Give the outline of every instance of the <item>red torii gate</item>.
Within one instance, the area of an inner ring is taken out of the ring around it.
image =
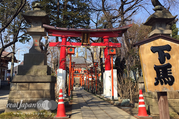
[[[98,43],[90,43],[89,45],[85,45],[88,46],[106,46],[105,50],[104,48],[105,64],[105,71],[110,71],[111,69],[110,56],[108,53],[108,47],[121,47],[121,44],[119,43],[113,43],[109,42],[109,38],[112,37],[121,37],[123,33],[127,31],[127,29],[131,27],[132,25],[133,24],[118,28],[104,29],[92,29],[74,28],[64,28],[56,27],[44,24],[43,25],[43,26],[48,33],[49,36],[57,36],[62,38],[62,42],[50,42],[49,46],[52,47],[61,47],[60,54],[59,69],[65,70],[66,64],[65,65],[66,59],[66,47],[72,46],[86,46],[81,43],[82,42],[67,42],[67,37],[81,37],[83,33],[89,33],[90,35],[90,37],[102,37],[104,40],[104,42]]]

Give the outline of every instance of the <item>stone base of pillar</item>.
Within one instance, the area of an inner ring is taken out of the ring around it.
[[[108,98],[111,99],[112,99],[112,92],[111,77],[111,70],[108,70],[104,72],[103,77],[104,78],[103,81],[103,96]],[[113,77],[114,85],[113,83],[114,91],[114,99],[117,100],[118,100],[117,85],[117,70],[115,69],[113,69]]]
[[[25,54],[24,57],[24,65],[18,67],[18,73],[14,78],[12,81],[9,96],[8,102],[6,106],[5,112],[13,112],[20,111],[26,113],[41,110],[51,110],[47,108],[49,107],[47,106],[42,107],[42,103],[46,100],[47,100],[45,103],[49,101],[54,101],[55,99],[55,92],[54,88],[55,88],[56,79],[55,77],[50,75],[50,69],[46,64],[46,58],[45,54],[41,53],[37,52],[39,53],[33,53]]]
[[[62,89],[63,93],[64,96],[65,92],[65,88],[66,76],[66,70],[60,69],[58,69],[57,72],[57,90],[56,91],[58,95],[60,89]]]

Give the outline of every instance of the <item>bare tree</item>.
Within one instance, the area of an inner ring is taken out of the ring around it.
[[[179,1],[177,0],[163,0],[163,5],[161,6],[165,6],[165,7],[167,10],[178,9]],[[157,0],[157,1],[158,1],[159,0]]]
[[[6,40],[2,38],[2,32],[6,31],[5,30],[12,22],[21,11],[24,7],[26,3],[26,0],[21,0],[21,1],[17,9],[13,14],[13,15],[10,16],[12,17],[5,17],[4,19],[4,16],[0,16],[3,18],[1,18],[2,24],[2,28],[0,28],[0,32],[1,36],[0,41],[1,39],[1,45],[2,47],[0,49],[0,58],[2,54],[2,53],[5,49],[6,48],[12,45],[13,44],[14,44],[18,41],[18,37],[19,31],[22,29],[20,28],[16,30],[16,34],[14,34],[13,40],[5,44],[4,45],[4,40]],[[21,26],[21,25],[23,21],[23,20],[17,25]],[[1,57],[0,60],[1,62]],[[3,20],[5,21],[2,21]]]
[[[144,39],[148,35],[140,35],[140,39],[138,34],[139,30],[135,29],[138,28],[135,26],[130,29],[134,29],[125,33],[123,37],[121,39],[115,38],[114,38],[110,41],[115,42],[119,42],[122,44],[122,48],[117,48],[117,56],[115,61],[115,65],[117,69],[118,79],[118,84],[126,84],[124,85],[118,85],[119,88],[118,93],[122,96],[127,97],[124,94],[125,90],[130,96],[132,102],[132,92],[134,91],[132,87],[134,87],[135,83],[133,83],[130,77],[130,71],[136,68],[140,63],[136,63],[139,62],[138,53],[138,49],[134,48],[133,48],[132,44],[138,40],[143,38]],[[103,22],[103,28],[107,28],[120,27],[124,26],[128,23],[132,23],[129,21],[132,21],[131,17],[137,14],[138,10],[143,8],[143,7],[146,3],[146,1],[142,0],[122,0],[110,2],[106,0],[100,0],[96,1],[91,1],[91,9],[96,12],[102,12],[101,18],[98,23],[98,25]],[[126,75],[126,77],[123,77],[124,72]],[[134,30],[135,32],[130,32]],[[126,86],[125,88],[123,87]]]

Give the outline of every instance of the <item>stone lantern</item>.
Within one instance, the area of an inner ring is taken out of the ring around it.
[[[30,52],[34,52],[34,50],[36,50],[40,52],[41,50],[39,46],[39,43],[42,37],[42,36],[46,36],[46,32],[44,27],[43,29],[43,24],[48,24],[50,23],[49,18],[46,12],[40,9],[42,8],[40,4],[41,3],[35,3],[34,7],[33,5],[33,10],[27,11],[27,12],[23,14],[23,16],[27,22],[31,25],[31,26],[32,27],[27,29],[27,33],[31,35],[33,39],[33,45],[31,49],[30,48]]]
[[[176,16],[172,16],[172,14],[165,8],[159,4],[153,6],[155,6],[154,11],[156,12],[150,16],[144,24],[145,25],[152,26],[152,31],[149,35],[150,37],[156,35],[162,34],[164,35],[171,36],[172,32],[171,27],[173,21],[175,20]]]
[[[39,3],[36,3],[33,8],[35,9],[31,11],[28,11],[24,14],[23,15],[25,19],[29,24],[30,22],[31,28],[27,28],[27,33],[30,34],[33,40],[33,45],[27,54],[24,54],[24,65],[19,65],[18,68],[18,73],[14,78],[12,81],[11,86],[11,90],[9,94],[8,104],[12,103],[15,104],[25,103],[26,104],[36,104],[36,106],[24,109],[22,106],[22,108],[16,107],[13,108],[8,106],[7,107],[5,111],[7,112],[18,111],[27,112],[38,111],[39,109],[46,110],[47,107],[50,111],[50,109],[48,106],[44,108],[45,107],[37,107],[38,103],[42,103],[41,104],[45,101],[47,102],[54,101],[53,106],[52,104],[53,107],[57,106],[54,100],[55,100],[55,93],[54,89],[56,81],[55,77],[51,75],[50,67],[47,66],[47,62],[46,53],[43,53],[40,48],[39,45],[40,39],[41,41],[42,36],[46,36],[46,32],[43,26],[44,23],[47,24],[49,23],[49,19],[48,16],[45,11],[42,11]]]

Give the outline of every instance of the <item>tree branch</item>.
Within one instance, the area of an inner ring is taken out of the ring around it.
[[[0,37],[2,45],[2,47],[4,47],[4,43],[2,39],[2,34],[0,32]]]
[[[19,7],[16,12],[9,21],[5,24],[3,28],[0,29],[0,33],[6,29],[4,28],[7,28],[15,17],[18,15],[25,5],[26,4],[26,0],[21,0],[21,3]]]

